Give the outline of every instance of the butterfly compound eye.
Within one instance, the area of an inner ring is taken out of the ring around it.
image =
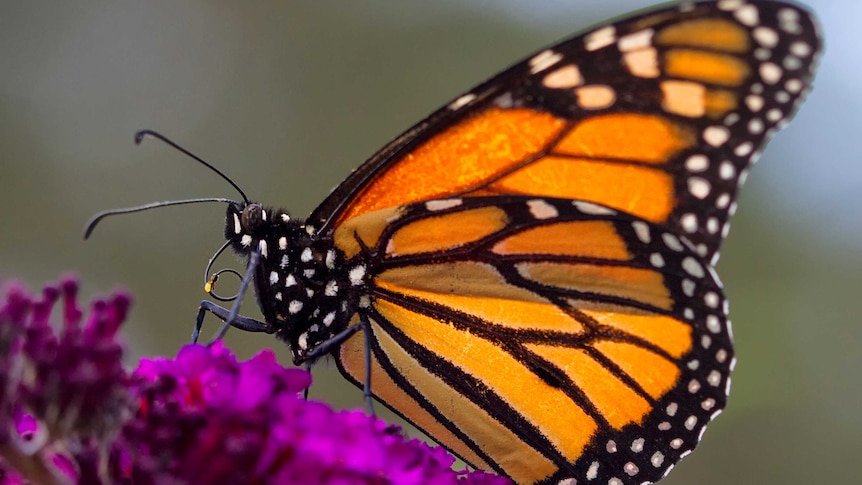
[[[245,232],[252,233],[264,223],[263,208],[258,204],[248,204],[243,210],[241,220]]]

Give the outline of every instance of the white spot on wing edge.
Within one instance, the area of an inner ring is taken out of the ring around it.
[[[425,202],[425,206],[427,210],[432,211],[438,211],[448,209],[454,207],[460,206],[463,202],[463,200],[459,198],[455,198],[451,199],[447,199],[433,200]]]
[[[638,49],[647,48],[652,46],[652,38],[654,34],[653,29],[645,29],[620,37],[618,41],[618,47],[621,52],[626,52]]]
[[[709,126],[703,130],[703,139],[710,145],[714,147],[719,147],[725,143],[730,137],[730,131],[726,127],[720,126]]]
[[[558,68],[551,72],[545,75],[542,81],[543,86],[550,89],[571,89],[583,83],[583,78],[577,66],[573,64],[569,64]]]
[[[741,6],[734,11],[734,15],[740,23],[749,27],[753,27],[760,24],[759,13],[756,7],[750,3],[745,5]]]
[[[585,214],[594,215],[612,215],[617,213],[615,210],[610,208],[589,202],[585,201],[576,200],[571,202],[576,208],[576,209]]]
[[[559,53],[555,52],[550,48],[539,53],[529,60],[530,71],[533,75],[539,73],[547,69],[562,60],[563,56]]]
[[[616,37],[616,31],[613,25],[601,28],[586,35],[584,39],[585,47],[588,51],[594,51],[615,43]]]
[[[558,217],[559,214],[556,208],[544,200],[540,199],[526,201],[530,211],[534,218],[541,220]]]
[[[695,277],[699,278],[703,278],[706,274],[702,265],[694,258],[689,256],[683,259],[682,264],[682,268],[689,274]]]
[[[642,221],[632,221],[632,227],[638,239],[645,244],[649,244],[651,242],[651,238],[648,224]]]
[[[461,96],[451,103],[449,104],[448,108],[453,111],[457,110],[468,104],[476,98],[476,94],[471,93]]]

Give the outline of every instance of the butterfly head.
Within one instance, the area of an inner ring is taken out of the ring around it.
[[[274,211],[253,202],[237,202],[228,204],[227,209],[225,228],[225,238],[230,241],[233,248],[238,254],[248,254],[256,242],[262,253],[266,251],[266,241],[269,234],[280,229],[281,223],[287,223],[291,221],[290,217],[285,212],[281,211],[284,217],[277,220],[273,220]],[[260,245],[263,240],[263,246]]]

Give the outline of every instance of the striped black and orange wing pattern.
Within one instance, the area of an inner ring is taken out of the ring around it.
[[[717,2],[687,3],[620,20],[559,43],[514,66],[446,105],[390,143],[344,181],[313,213],[307,223],[327,233],[346,220],[361,214],[413,202],[454,196],[531,195],[587,200],[612,207],[664,226],[695,244],[699,254],[714,264],[732,212],[737,190],[766,141],[791,118],[810,86],[821,44],[810,13],[784,2],[725,0]]]
[[[401,136],[360,167],[315,210],[307,222],[309,234],[331,238],[353,269],[361,268],[365,288],[350,324],[369,323],[371,350],[359,338],[346,341],[336,353],[339,369],[360,387],[365,375],[365,352],[372,352],[371,390],[376,397],[472,465],[506,474],[520,484],[647,483],[658,480],[696,446],[707,424],[725,405],[734,360],[726,303],[714,268],[741,183],[768,138],[787,122],[810,87],[821,45],[811,14],[797,6],[773,1],[724,0],[665,7],[601,26],[538,53],[461,96]]]
[[[692,246],[659,225],[594,203],[564,199],[499,196],[434,200],[366,214],[345,222],[335,237],[346,249],[359,252],[358,239],[375,254],[372,299],[360,313],[371,326],[372,393],[472,464],[506,474],[519,483],[557,483],[566,478],[609,480],[617,476],[621,483],[655,481],[696,445],[709,420],[725,406],[733,355],[724,299],[717,277]],[[359,386],[364,381],[366,348],[362,339],[351,339],[342,346],[338,355],[339,369]]]

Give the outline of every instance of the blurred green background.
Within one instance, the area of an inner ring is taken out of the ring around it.
[[[138,128],[158,129],[227,172],[254,198],[305,215],[352,169],[390,139],[444,103],[503,68],[562,37],[604,19],[648,6],[651,2],[614,0],[527,2],[508,1],[136,2],[96,1],[62,2],[1,0],[0,17],[0,276],[21,278],[32,286],[72,269],[83,277],[87,296],[121,285],[133,290],[137,303],[124,332],[135,358],[171,354],[189,338],[207,260],[222,241],[224,206],[215,204],[171,208],[107,220],[86,244],[80,237],[84,222],[98,210],[161,200],[206,196],[237,197],[227,184],[170,148],[151,140],[136,148],[131,137]],[[862,156],[859,129],[862,124],[861,67],[857,20],[862,17],[862,2],[809,1],[823,23],[827,47],[814,91],[794,122],[776,137],[748,181],[719,268],[730,298],[739,359],[728,410],[709,430],[699,451],[679,465],[666,484],[765,484],[858,483],[860,471],[856,461],[862,446],[862,329],[859,304],[862,299]],[[362,394],[340,379],[331,364],[317,367],[312,395],[345,406],[359,406]],[[283,362],[289,362],[287,350],[269,337],[230,332],[227,342],[244,358],[263,347],[276,346]],[[248,303],[246,313],[255,316],[258,310]]]

